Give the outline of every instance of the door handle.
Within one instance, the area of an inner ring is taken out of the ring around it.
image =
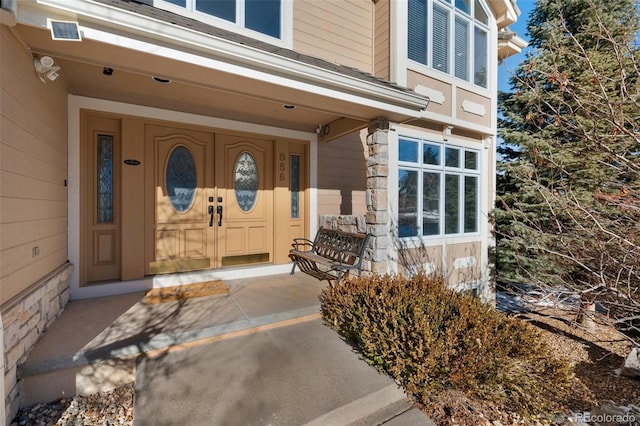
[[[223,211],[223,207],[222,205],[218,205],[217,208],[217,214],[219,215],[218,222],[218,226],[222,226]],[[213,218],[213,215],[212,216]]]
[[[212,205],[209,205],[208,208],[208,213],[210,216],[209,226],[211,227],[213,226],[214,216],[214,209]]]

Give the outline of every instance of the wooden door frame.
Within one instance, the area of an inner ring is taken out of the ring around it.
[[[136,183],[143,182],[145,169],[143,144],[137,142],[143,140],[143,132],[139,122],[178,123],[182,126],[189,126],[219,132],[268,136],[277,140],[293,140],[305,145],[307,170],[305,191],[307,214],[305,218],[305,234],[312,237],[317,229],[317,159],[318,139],[316,132],[289,129],[244,121],[232,120],[198,114],[75,95],[68,95],[68,149],[69,165],[67,178],[68,202],[68,261],[75,266],[70,277],[71,299],[104,296],[148,289],[153,280],[168,285],[180,284],[170,276],[154,277],[145,276],[143,270],[144,262],[145,226],[143,214],[122,218],[124,244],[122,248],[123,265],[121,281],[111,282],[100,285],[87,285],[80,280],[80,271],[83,267],[81,258],[84,248],[81,238],[83,223],[81,216],[81,207],[84,195],[81,191],[81,161],[80,149],[84,140],[82,114],[86,112],[100,115],[117,117],[123,119],[123,134],[122,159],[140,159],[141,165],[123,167],[122,178],[128,189],[122,196],[124,201],[129,203],[140,202],[139,212],[144,212],[145,187]],[[274,264],[255,268],[256,274],[287,273],[290,269],[290,265],[285,264],[285,259]],[[217,271],[214,275],[226,279],[242,278],[247,275],[246,269],[229,269]],[[286,257],[289,245],[277,248],[279,253]]]

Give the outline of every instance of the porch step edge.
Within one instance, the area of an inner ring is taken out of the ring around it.
[[[374,420],[374,423],[363,423],[366,424],[381,424],[385,421],[397,416],[407,410],[408,401],[404,392],[396,383],[385,386],[381,389],[333,410],[305,424],[304,426],[345,425],[357,424],[357,422],[368,418]],[[373,419],[371,416],[380,411],[382,406],[383,409],[390,408],[391,413],[385,412],[382,417]],[[400,410],[399,408],[398,403],[400,403]]]
[[[98,392],[106,392],[135,381],[135,359],[113,359],[97,362],[90,365],[59,370],[46,374],[26,377],[21,380],[21,405],[26,407],[41,403],[53,401],[59,398],[68,398],[78,395],[88,395]]]
[[[320,313],[320,304],[307,307],[218,325],[205,327],[200,329],[175,333],[160,333],[144,341],[145,336],[137,343],[134,336],[125,340],[129,343],[121,345],[114,344],[75,353],[56,358],[24,363],[17,367],[17,378],[25,378],[47,374],[62,370],[81,367],[113,359],[130,359],[147,352],[164,349],[183,344],[188,343],[263,326],[275,324]]]

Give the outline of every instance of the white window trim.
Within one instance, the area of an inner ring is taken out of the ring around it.
[[[418,171],[417,193],[418,201],[418,211],[422,211],[423,173],[427,171],[436,172],[441,176],[440,187],[439,214],[440,214],[439,233],[434,235],[422,235],[422,223],[417,224],[417,236],[397,237],[403,242],[417,241],[436,241],[440,242],[444,239],[454,239],[459,243],[461,238],[477,241],[479,236],[483,235],[484,224],[482,220],[483,202],[484,160],[482,145],[459,141],[454,142],[438,140],[430,135],[418,135],[403,130],[399,133],[390,150],[393,154],[395,166],[391,169],[395,171],[394,176],[390,176],[390,193],[399,194],[398,182],[400,169]],[[442,165],[424,165],[419,159],[418,163],[399,161],[399,144],[401,139],[409,139],[421,143],[429,143],[441,146]],[[446,175],[460,175],[459,186],[458,212],[459,210],[458,233],[445,233],[445,202],[446,192],[444,187]],[[465,176],[477,177],[478,181],[476,199],[476,232],[464,232],[464,192]],[[444,165],[446,147],[460,149],[460,167],[456,168],[448,167]],[[464,168],[464,154],[465,150],[476,152],[478,169],[474,170]],[[395,221],[398,221],[399,204],[399,196],[393,201]]]
[[[449,72],[442,72],[429,65],[432,59],[433,47],[432,27],[427,25],[427,59],[428,65],[409,59],[407,41],[398,41],[396,47],[406,59],[406,69],[446,82],[458,87],[489,97],[493,95],[497,82],[497,65],[495,59],[497,55],[496,47],[497,39],[497,27],[495,17],[485,0],[479,0],[488,16],[488,26],[476,20],[471,16],[456,9],[455,5],[442,0],[427,0],[427,20],[431,24],[432,16],[432,8],[434,3],[450,10],[449,19],[449,37],[451,44],[449,51]],[[470,81],[455,77],[454,62],[453,56],[455,48],[455,16],[463,17],[470,24],[468,42],[468,64]],[[476,25],[487,32],[487,88],[474,84],[474,76],[474,33]],[[408,1],[398,2],[403,4],[402,13],[397,16],[403,20],[404,27],[408,29]],[[405,39],[409,36],[406,34]]]
[[[239,21],[235,23],[205,13],[196,11],[194,0],[186,0],[187,7],[181,7],[163,0],[153,0],[153,6],[165,10],[217,27],[240,34],[274,45],[289,49],[292,49],[293,43],[293,0],[281,0],[281,38],[276,38],[244,27],[244,1],[236,1],[236,15]]]

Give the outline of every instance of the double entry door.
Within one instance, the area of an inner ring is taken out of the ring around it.
[[[79,223],[79,284],[136,280],[148,275],[241,265],[287,263],[291,238],[305,236],[308,218],[305,212],[307,201],[305,171],[307,152],[306,141],[199,127],[149,119],[83,110],[81,116]]]
[[[145,254],[146,274],[177,272],[273,261],[273,141],[230,134],[222,134],[191,129],[146,124],[145,129],[145,209],[146,237]]]

